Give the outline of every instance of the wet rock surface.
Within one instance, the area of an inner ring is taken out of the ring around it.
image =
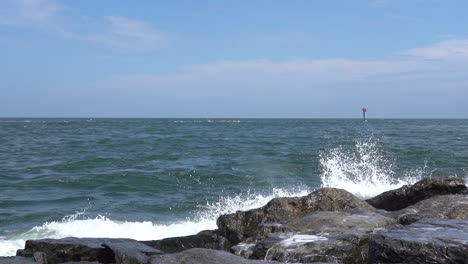
[[[440,196],[436,196],[419,202],[402,210],[392,212],[393,216],[402,224],[407,225],[424,218],[458,219],[463,220],[468,220],[468,195],[442,195]]]
[[[422,200],[430,198],[437,195],[458,194],[468,194],[467,188],[463,180],[457,177],[451,176],[452,177],[436,178],[427,178],[422,180],[411,186],[406,185],[398,189],[385,192],[373,198],[365,200],[370,204],[376,208],[392,211],[399,210],[414,204]]]
[[[328,262],[361,263],[367,263],[368,242],[372,233],[376,228],[393,227],[398,226],[395,220],[372,212],[350,210],[350,212],[319,212],[308,215],[291,222],[283,227],[290,232],[269,234],[266,238],[261,240],[257,243],[251,256],[257,258],[288,262],[299,262],[303,263],[323,261]]]
[[[468,220],[436,219],[424,219],[400,229],[386,230],[379,231],[374,234],[370,243],[369,258],[369,263],[467,263],[468,259]]]
[[[209,249],[205,249],[195,248],[196,249],[191,249],[178,253],[171,254],[167,254],[156,256],[152,256],[149,263],[154,264],[183,264],[187,263],[194,264],[271,264],[275,263],[278,264],[278,262],[269,262],[253,260],[249,260],[232,254],[228,252]]]
[[[174,253],[183,251],[188,249],[195,248],[203,248],[219,250],[229,250],[230,244],[228,240],[224,237],[220,235],[215,232],[207,230],[208,231],[203,231],[198,234],[189,236],[168,238],[160,240],[150,241],[143,241],[141,242],[149,246],[160,250],[166,253]]]
[[[283,231],[282,225],[294,219],[318,211],[337,211],[355,208],[373,209],[370,205],[346,191],[341,189],[329,188],[322,188],[303,197],[289,197],[272,199],[268,204],[260,208],[242,212],[237,212],[233,214],[223,215],[218,218],[217,223],[219,229],[222,235],[226,237],[232,244],[236,244],[248,238],[259,238],[269,233]]]
[[[87,238],[71,238],[55,239],[28,240],[25,245],[25,249],[18,251],[17,255],[28,256],[34,256],[36,262],[40,263],[37,258],[46,259],[48,263],[78,262],[81,261],[107,263],[147,263],[149,255],[162,254],[162,252],[137,241],[130,239]]]

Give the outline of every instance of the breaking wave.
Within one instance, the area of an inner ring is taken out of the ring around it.
[[[425,171],[425,164],[422,168],[410,170],[397,174],[394,167],[395,161],[385,155],[382,148],[372,139],[362,141],[356,141],[355,145],[347,148],[342,146],[324,151],[319,155],[319,160],[322,171],[321,177],[322,187],[331,187],[344,189],[363,199],[371,198],[383,192],[400,187],[407,184],[413,184],[422,178]]]
[[[121,238],[130,238],[138,240],[156,240],[171,237],[190,235],[195,234],[203,230],[212,229],[216,229],[216,219],[223,214],[233,213],[239,210],[247,210],[260,207],[264,205],[272,199],[276,197],[295,196],[302,196],[308,194],[311,190],[306,187],[300,187],[291,189],[274,189],[270,194],[257,194],[251,193],[241,194],[230,197],[221,197],[218,201],[201,205],[197,210],[194,217],[180,221],[176,221],[168,224],[160,223],[154,223],[150,221],[134,222],[118,221],[102,216],[89,219],[82,219],[84,214],[83,212],[65,217],[60,221],[47,222],[40,226],[37,226],[20,235],[5,238],[0,237],[0,256],[10,256],[15,255],[17,249],[23,248],[26,240],[31,239],[75,237],[98,237]]]

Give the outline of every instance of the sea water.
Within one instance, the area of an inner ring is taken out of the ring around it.
[[[468,120],[385,120],[371,119],[367,121],[347,119],[23,119],[0,119],[0,256],[14,255],[27,239],[78,237],[113,237],[152,240],[194,234],[203,230],[216,228],[216,220],[219,215],[263,206],[274,197],[297,196],[305,195],[322,186],[343,188],[362,198],[369,198],[387,190],[413,183],[421,178],[453,175],[463,178],[468,177]]]

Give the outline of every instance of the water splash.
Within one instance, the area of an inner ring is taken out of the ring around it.
[[[398,188],[406,184],[413,184],[422,178],[425,170],[425,166],[421,169],[417,169],[404,172],[400,175],[396,175],[394,168],[395,161],[387,157],[374,139],[369,139],[364,141],[356,141],[356,144],[351,148],[347,148],[342,146],[325,151],[319,155],[319,159],[322,170],[321,178],[323,187],[332,187],[344,189],[363,199],[370,198],[389,190]]]
[[[194,217],[183,220],[170,223],[154,223],[149,221],[135,222],[117,221],[100,215],[94,218],[85,219],[85,210],[72,215],[65,216],[61,221],[54,221],[45,223],[40,226],[37,226],[22,234],[15,236],[7,237],[0,237],[0,256],[10,256],[15,255],[17,249],[23,248],[26,240],[31,239],[75,237],[98,237],[121,238],[130,238],[138,240],[156,240],[171,237],[183,236],[195,234],[203,230],[212,229],[217,229],[216,220],[222,214],[226,214],[233,213],[239,210],[247,210],[260,207],[264,205],[272,199],[276,197],[293,196],[302,196],[312,191],[306,187],[296,187],[298,188],[280,189],[282,188],[274,189],[268,194],[258,194],[249,192],[232,196],[221,197],[218,201],[201,205],[194,214]]]

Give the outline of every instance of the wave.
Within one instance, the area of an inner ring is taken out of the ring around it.
[[[156,240],[171,237],[190,235],[209,229],[217,229],[216,222],[219,215],[233,213],[239,210],[243,211],[263,206],[275,197],[283,197],[304,196],[314,190],[306,185],[287,188],[276,188],[267,193],[260,193],[248,192],[231,196],[220,197],[217,201],[204,204],[197,207],[194,212],[192,217],[170,223],[156,223],[149,221],[134,222],[120,221],[103,216],[85,219],[85,214],[83,212],[64,217],[61,221],[54,221],[45,223],[19,235],[6,237],[0,237],[0,256],[9,256],[14,255],[17,249],[24,247],[24,242],[29,239],[60,238],[72,236],[77,237],[95,237],[128,238],[139,240]],[[425,167],[406,171],[397,175],[395,168],[395,161],[388,157],[378,143],[372,139],[357,142],[353,145],[347,145],[329,149],[321,152],[319,156],[322,187],[332,187],[345,189],[363,199],[372,197],[390,189],[395,189],[407,184],[412,184],[421,179],[425,171]]]
[[[413,184],[421,179],[425,173],[426,167],[425,165],[421,168],[405,171],[398,175],[395,171],[395,161],[387,157],[382,148],[371,138],[363,141],[356,141],[355,145],[351,147],[346,147],[342,146],[324,151],[319,155],[319,159],[322,170],[321,179],[322,183],[322,187],[331,187],[344,189],[363,199],[371,198],[383,192],[390,190],[399,188],[407,184]]]
[[[240,194],[229,197],[221,197],[218,201],[201,205],[197,210],[194,217],[179,221],[167,224],[161,223],[154,223],[150,221],[134,222],[121,221],[113,220],[104,216],[98,216],[94,218],[86,219],[81,219],[85,213],[82,212],[65,217],[60,221],[47,222],[40,226],[37,226],[22,234],[16,236],[6,237],[0,237],[0,256],[10,256],[15,255],[17,249],[23,248],[26,240],[31,239],[75,237],[98,237],[121,238],[130,238],[138,240],[156,240],[171,237],[191,235],[207,229],[217,229],[216,220],[222,214],[234,213],[239,210],[247,210],[260,207],[264,205],[272,199],[276,197],[293,196],[302,196],[308,194],[311,190],[304,186],[300,187],[287,189],[273,189],[271,193],[267,194],[258,194],[250,193]]]

